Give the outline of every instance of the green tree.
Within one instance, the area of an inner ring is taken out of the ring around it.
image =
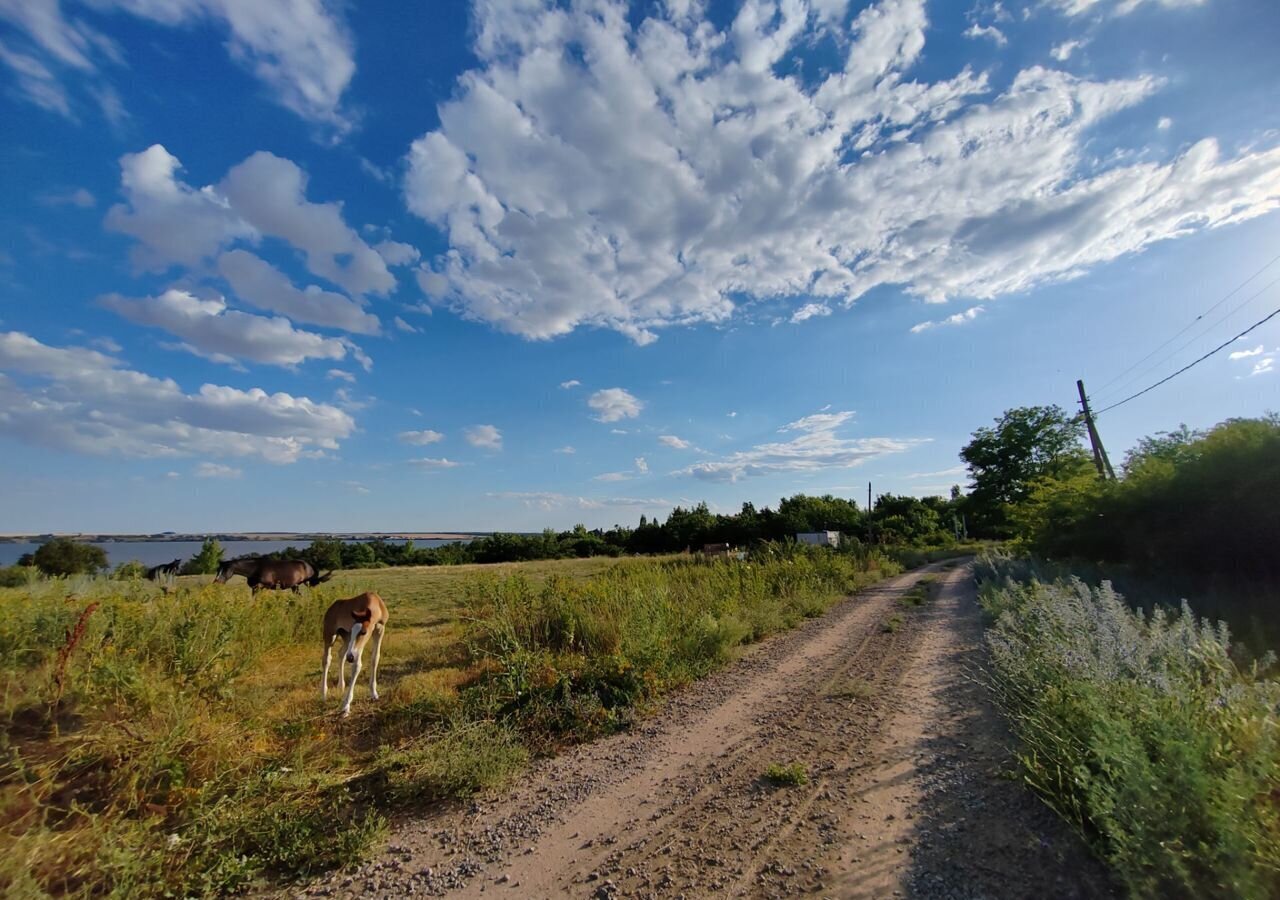
[[[1011,513],[1014,506],[1026,500],[1036,482],[1047,477],[1071,475],[1089,462],[1081,443],[1084,425],[1056,405],[1009,409],[990,427],[977,429],[959,454],[968,468],[973,487],[965,502],[971,529],[976,534],[1003,537],[1011,533]]]
[[[217,540],[212,538],[206,538],[200,551],[182,567],[182,574],[193,575],[215,574],[223,560],[223,549]]]
[[[85,543],[62,538],[56,538],[39,547],[34,554],[34,563],[44,573],[52,576],[91,573],[107,567],[107,555],[101,548]]]
[[[122,580],[139,579],[145,577],[148,568],[136,559],[118,564],[115,568],[112,575],[113,579]]]

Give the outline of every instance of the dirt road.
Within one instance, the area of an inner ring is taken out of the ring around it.
[[[399,897],[417,895],[541,897],[669,897],[814,895],[832,897],[1099,897],[1110,893],[1104,875],[1071,833],[1008,773],[1011,741],[974,674],[981,659],[979,618],[967,569],[924,570],[937,576],[930,601],[913,608],[900,600],[923,573],[910,573],[875,586],[789,633],[761,643],[734,665],[672,697],[661,712],[634,731],[572,750],[540,764],[507,794],[397,824],[388,848],[377,861],[296,892],[303,896]],[[809,778],[804,785],[774,786],[762,777],[771,763],[801,763]]]

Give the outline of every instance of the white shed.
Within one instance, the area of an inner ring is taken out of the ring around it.
[[[840,543],[840,531],[818,531],[820,532],[797,533],[795,537],[797,542],[803,544],[823,546],[838,547]]]

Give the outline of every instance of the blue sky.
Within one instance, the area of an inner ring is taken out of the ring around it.
[[[972,431],[1014,405],[1075,402],[1075,378],[1084,377],[1101,408],[1177,369],[1280,305],[1279,261],[1148,361],[1109,383],[1280,254],[1279,12],[1269,0],[1073,0],[964,4],[894,0],[591,2],[259,3],[254,0],[0,0],[0,457],[7,473],[0,531],[531,529],[633,522],[702,499],[723,512],[797,493],[944,493],[963,478],[956,453]],[[1102,417],[1101,430],[1115,459],[1145,433],[1280,409],[1280,319],[1184,375]]]

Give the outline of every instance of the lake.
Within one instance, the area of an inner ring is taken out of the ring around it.
[[[149,567],[169,562],[176,558],[187,559],[197,554],[202,546],[202,541],[103,541],[90,543],[106,551],[111,567],[130,560],[136,560]],[[224,560],[254,553],[263,554],[286,549],[291,546],[300,549],[310,546],[312,541],[302,539],[293,541],[267,540],[222,541]],[[23,554],[32,553],[41,545],[33,542],[0,542],[0,566],[13,565]],[[436,547],[455,542],[451,540],[423,539],[413,541],[416,547]],[[403,543],[393,541],[387,543]]]

